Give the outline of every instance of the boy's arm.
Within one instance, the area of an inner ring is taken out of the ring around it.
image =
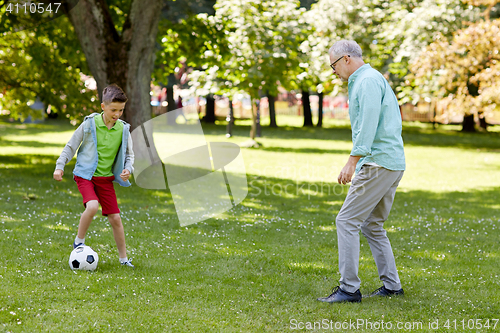
[[[64,171],[64,166],[72,159],[81,143],[83,139],[83,122],[77,129],[72,136],[64,148],[60,156],[57,160],[56,165],[56,170],[60,170]]]
[[[127,148],[125,158],[124,169],[126,169],[131,173],[133,173],[134,169],[133,166],[135,158],[134,156],[133,147],[133,142],[131,134],[130,136],[129,134],[128,139]]]

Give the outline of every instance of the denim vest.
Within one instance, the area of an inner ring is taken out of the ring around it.
[[[89,116],[85,117],[83,124],[83,137],[81,145],[78,151],[76,163],[73,173],[76,176],[89,180],[91,180],[97,168],[98,162],[96,128],[94,116],[99,115],[99,113],[94,113]],[[122,143],[115,159],[112,171],[116,182],[122,186],[127,187],[132,185],[128,180],[125,183],[120,177],[125,165],[125,157],[128,142],[130,125],[119,119],[117,119],[123,123]]]

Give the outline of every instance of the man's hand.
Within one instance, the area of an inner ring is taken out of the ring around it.
[[[362,156],[350,156],[348,161],[341,171],[338,178],[338,183],[340,184],[344,184],[344,185],[350,182],[355,171],[357,162],[358,162],[361,157]]]
[[[120,177],[123,181],[127,181],[129,179],[130,175],[130,171],[128,169],[124,169],[120,175]]]
[[[57,181],[62,181],[62,176],[63,178],[64,171],[59,169],[56,169],[53,174],[53,178]]]

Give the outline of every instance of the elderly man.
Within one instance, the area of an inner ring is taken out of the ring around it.
[[[402,136],[402,122],[397,99],[386,79],[377,71],[363,61],[361,48],[355,41],[342,40],[335,43],[329,50],[330,61],[333,71],[344,81],[348,81],[349,101],[349,112],[352,130],[353,147],[347,163],[340,172],[338,182],[344,184],[351,182],[352,176],[356,173],[344,203],[336,219],[339,258],[340,284],[328,297],[318,298],[318,301],[331,303],[346,302],[361,302],[362,297],[359,289],[361,281],[358,276],[359,256],[359,229],[367,239],[378,270],[378,274],[384,285],[368,296],[387,296],[404,295],[389,240],[383,227],[392,206],[396,190],[405,170],[405,160]]]

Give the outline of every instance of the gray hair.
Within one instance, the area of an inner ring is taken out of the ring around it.
[[[333,44],[333,45],[329,50],[329,54],[340,56],[345,55],[351,55],[352,57],[356,57],[361,58],[362,56],[362,51],[360,46],[353,40],[340,40]]]

